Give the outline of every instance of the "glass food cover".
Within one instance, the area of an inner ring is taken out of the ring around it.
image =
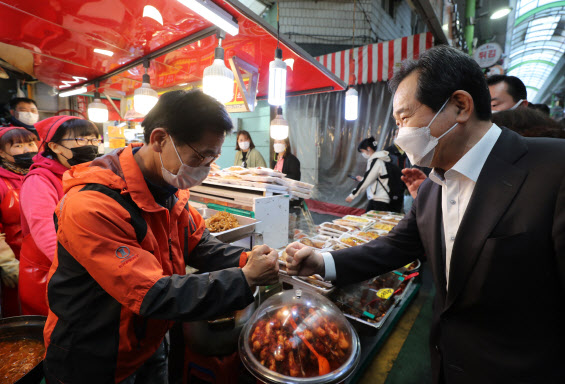
[[[360,353],[359,339],[354,329],[336,306],[326,298],[316,293],[298,290],[287,290],[272,296],[263,303],[247,323],[240,334],[239,345],[240,356],[247,369],[263,383],[338,383],[343,381],[352,373],[358,362]]]

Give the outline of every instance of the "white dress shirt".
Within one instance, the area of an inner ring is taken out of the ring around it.
[[[456,238],[457,232],[475,187],[476,182],[489,154],[492,150],[502,131],[497,125],[493,124],[480,140],[450,169],[442,175],[434,169],[430,174],[430,179],[442,187],[442,210],[446,255],[446,281],[448,282],[453,245]],[[329,252],[322,253],[325,264],[325,280],[335,280],[336,274],[335,262]]]

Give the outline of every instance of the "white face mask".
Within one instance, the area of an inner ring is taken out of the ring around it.
[[[514,110],[518,108],[525,100],[526,99],[520,99],[514,106],[507,110]],[[493,114],[500,112],[503,112],[501,111],[492,111]]]
[[[361,153],[363,157],[363,158],[368,159],[370,158],[370,155],[366,153]]]
[[[435,152],[435,148],[442,137],[443,137],[456,127],[458,123],[455,124],[439,137],[435,137],[431,135],[430,126],[441,112],[450,99],[448,99],[443,105],[426,127],[406,127],[400,128],[395,142],[401,149],[405,151],[409,159],[412,164],[424,167],[430,167]]]
[[[275,153],[281,153],[285,151],[286,147],[286,145],[282,143],[275,143],[274,145],[274,149]]]
[[[16,118],[23,123],[29,125],[34,125],[38,120],[38,115],[37,113],[29,112],[20,112],[16,111]]]
[[[248,141],[243,141],[238,143],[241,150],[248,150],[250,146],[250,142]]]
[[[161,154],[159,153],[162,174],[164,181],[170,185],[179,189],[188,189],[194,186],[201,184],[204,179],[208,176],[211,167],[207,166],[191,167],[183,163],[183,162],[171,137],[171,141],[181,165],[176,175],[166,169],[163,164]]]

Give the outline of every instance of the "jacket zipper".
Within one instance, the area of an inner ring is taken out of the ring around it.
[[[172,263],[173,258],[172,251],[172,239],[170,238],[168,239],[169,253],[170,260]]]

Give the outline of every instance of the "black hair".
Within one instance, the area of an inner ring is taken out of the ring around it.
[[[537,110],[542,112],[546,115],[549,116],[550,114],[550,109],[547,105],[542,103],[538,104],[528,103],[528,107],[532,109]]]
[[[237,132],[236,143],[236,148],[235,146],[236,151],[242,150],[241,149],[239,146],[238,140],[241,135],[243,135],[247,137],[249,139],[250,143],[249,149],[251,150],[251,149],[255,148],[254,142],[253,141],[248,131],[244,130],[240,130]]]
[[[413,72],[419,73],[418,84],[416,91],[416,99],[421,103],[431,108],[434,112],[438,112],[447,99],[457,90],[464,90],[472,96],[476,116],[479,120],[488,121],[491,117],[491,100],[489,90],[482,71],[476,61],[466,54],[454,48],[444,45],[440,45],[422,53],[418,60],[406,60],[402,62],[401,68],[397,71],[389,82],[389,88],[393,94],[404,79]]]
[[[369,148],[370,148],[374,151],[378,150],[377,149],[377,144],[374,138],[372,136],[370,137],[365,139],[360,142],[357,149],[359,153],[362,150],[366,150]]]
[[[0,137],[0,149],[5,151],[7,144],[12,145],[16,143],[28,143],[33,141],[37,141],[36,135],[30,131],[23,129],[11,129]]]
[[[97,137],[101,137],[99,131],[95,124],[88,120],[82,119],[71,119],[62,123],[57,129],[53,136],[49,142],[52,142],[63,145],[62,140],[64,136],[68,134],[74,137],[79,137],[93,135]],[[50,149],[48,145],[45,145],[45,153],[55,159],[57,159],[56,154]]]
[[[11,100],[10,101],[9,105],[11,110],[15,110],[19,103],[31,103],[35,105],[37,109],[37,105],[36,103],[33,99],[27,98],[15,98]]]
[[[144,129],[144,141],[149,144],[152,131],[156,128],[164,128],[176,141],[184,143],[191,143],[199,141],[205,131],[211,131],[218,134],[225,134],[232,131],[233,123],[223,104],[199,90],[186,91],[182,90],[176,90],[162,94],[155,106],[147,115],[141,124]]]
[[[513,99],[516,103],[520,100],[527,100],[527,90],[523,82],[518,78],[514,76],[500,75],[493,75],[487,79],[488,86],[495,85],[499,83],[504,82],[507,86],[507,92]]]
[[[526,137],[544,137],[565,138],[565,131],[561,128],[560,124],[539,110],[528,108],[516,108],[518,109],[501,111],[493,115],[492,120],[496,125],[506,127]]]

